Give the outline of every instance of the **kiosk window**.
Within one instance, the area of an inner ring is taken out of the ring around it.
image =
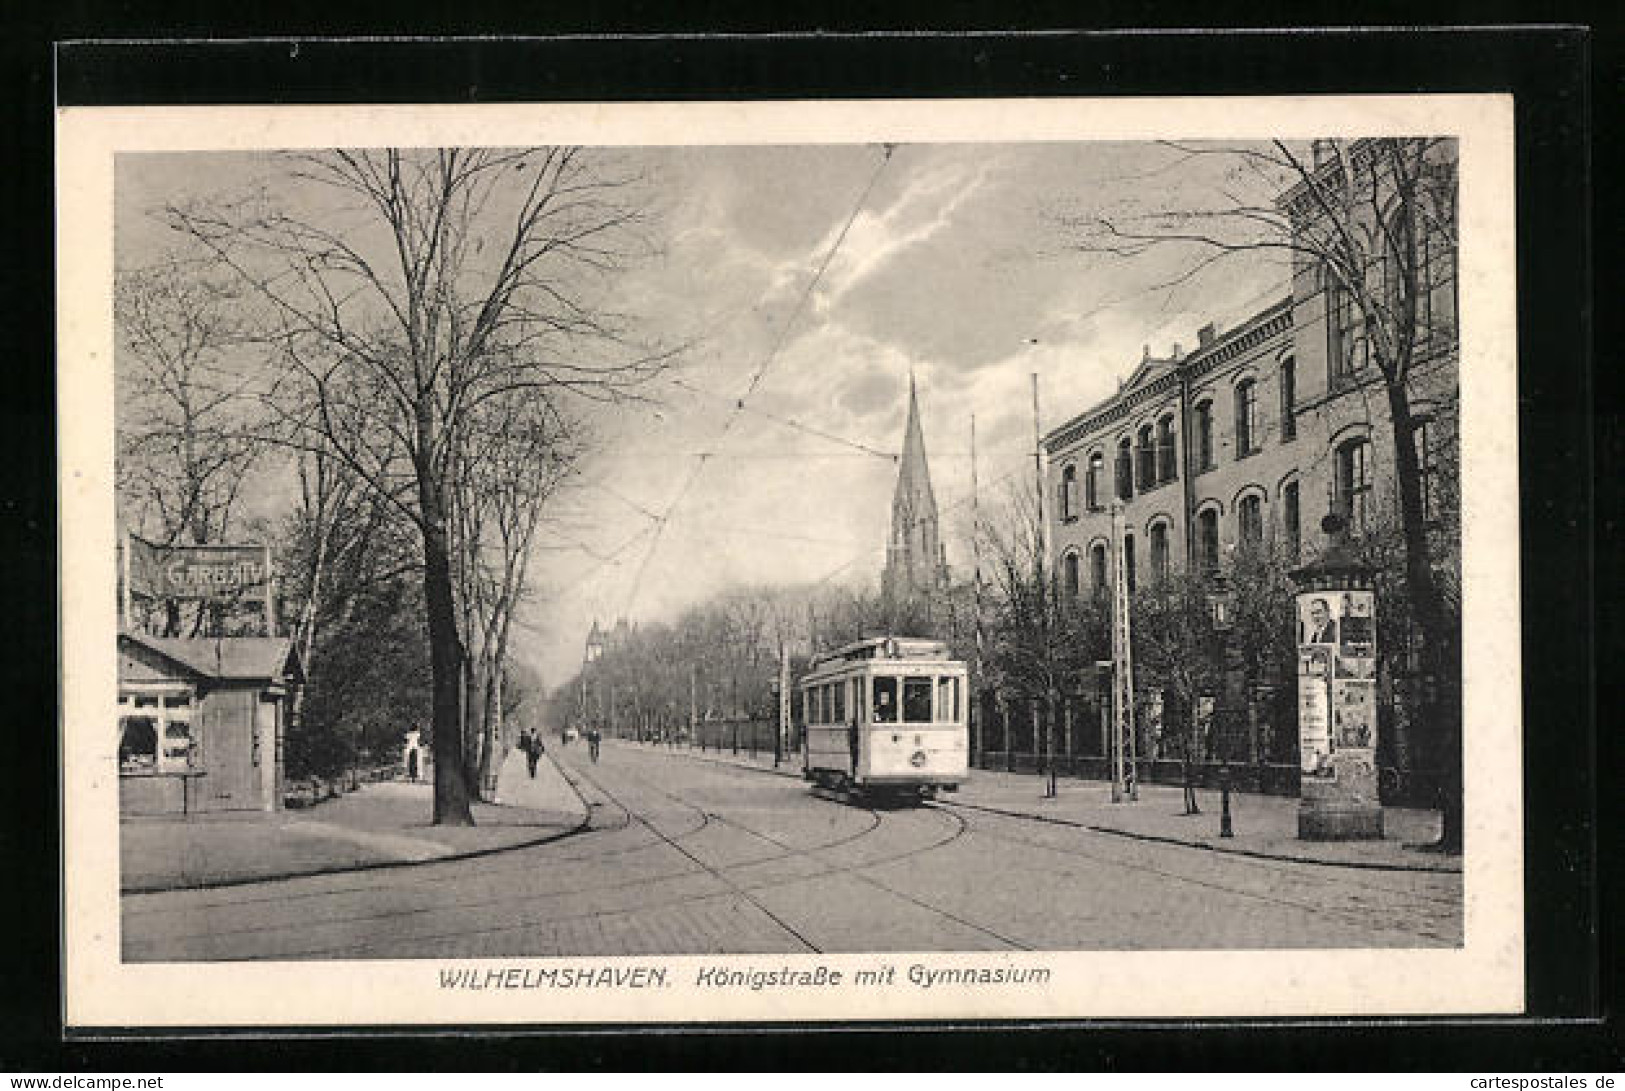
[[[121,719],[119,748],[120,764],[123,769],[149,769],[155,767],[157,760],[157,721],[150,716],[126,716]]]
[[[929,677],[907,677],[903,683],[903,709],[905,723],[929,723],[933,721],[932,708],[932,699],[933,679]]]
[[[896,677],[876,676],[873,681],[873,712],[872,721],[876,723],[898,723],[897,681]]]

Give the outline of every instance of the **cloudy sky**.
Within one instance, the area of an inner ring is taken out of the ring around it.
[[[917,379],[930,464],[952,567],[965,568],[971,418],[975,417],[984,501],[1032,467],[1032,373],[1038,374],[1045,430],[1110,394],[1150,345],[1155,354],[1194,344],[1204,322],[1232,325],[1286,291],[1285,269],[1264,259],[1227,263],[1174,289],[1158,287],[1197,258],[1171,249],[1134,259],[1080,252],[1071,242],[1066,217],[1135,214],[1202,204],[1236,181],[1232,164],[1151,144],[1068,143],[988,145],[806,146],[622,150],[648,177],[657,208],[651,227],[661,255],[633,270],[619,288],[627,310],[661,341],[693,343],[677,371],[651,391],[651,404],[599,416],[602,447],[564,498],[533,568],[538,588],[519,640],[551,684],[564,681],[577,665],[591,619],[659,620],[734,583],[876,582],[882,564],[910,373]],[[240,186],[266,169],[263,157],[133,156],[118,172],[120,261],[163,249],[161,231],[141,214],[156,203]]]

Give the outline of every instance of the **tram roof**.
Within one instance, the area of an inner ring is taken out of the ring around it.
[[[832,666],[872,660],[899,661],[953,661],[952,651],[946,642],[927,638],[881,636],[856,641],[835,649],[815,655],[811,663],[811,670],[821,670]]]

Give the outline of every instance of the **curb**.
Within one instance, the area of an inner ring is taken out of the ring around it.
[[[269,875],[204,881],[189,883],[181,882],[168,885],[120,888],[119,896],[225,889],[261,884],[288,882],[306,878],[335,875],[412,868],[477,859],[542,846],[587,832],[591,816],[588,812],[575,826],[551,832],[543,837],[508,845],[457,852],[422,860],[383,861],[319,868]]]
[[[1092,832],[1147,842],[1164,844],[1229,855],[1309,866],[1349,868],[1363,870],[1461,875],[1463,868],[1400,863],[1390,864],[1367,861],[1336,861],[1250,849],[1221,846],[1162,835],[1143,833],[1028,812],[1005,809],[951,799],[938,799],[936,804],[1087,830]],[[773,775],[795,777],[794,773],[692,754],[679,754],[690,759]]]
[[[1165,844],[1230,855],[1310,866],[1337,867],[1368,870],[1462,875],[1461,868],[1406,864],[1389,864],[1367,861],[1336,861],[1223,846],[1162,835],[1143,833],[1055,817],[962,802],[938,800],[938,804],[1069,827],[1140,841]]]

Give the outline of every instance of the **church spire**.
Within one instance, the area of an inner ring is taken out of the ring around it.
[[[912,601],[922,600],[929,611],[929,598],[947,584],[945,558],[939,536],[938,513],[931,484],[920,417],[916,380],[911,369],[905,433],[892,509],[891,531],[887,549],[887,561],[882,582],[883,594],[895,615]]]

